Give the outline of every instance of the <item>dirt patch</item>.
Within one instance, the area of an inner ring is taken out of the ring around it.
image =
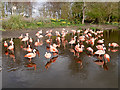
[[[117,29],[118,29],[118,26],[108,25],[87,25],[83,26],[79,26],[72,27],[74,26],[70,27],[66,27],[54,28],[40,28],[32,30],[31,29],[17,30],[12,31],[14,30],[10,30],[2,31],[2,38],[15,38],[19,37],[21,33],[25,34],[27,31],[31,37],[34,37],[36,32],[39,30],[43,30],[43,33],[47,32],[45,31],[48,30],[52,29],[53,31],[53,32],[57,30],[58,31],[60,31],[64,28],[69,31],[70,30],[75,29],[76,30],[80,27],[83,29],[84,29],[92,27],[96,27],[104,30]]]

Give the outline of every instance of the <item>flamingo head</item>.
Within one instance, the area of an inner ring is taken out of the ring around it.
[[[103,50],[106,50],[106,47],[104,47]]]
[[[105,46],[103,43],[102,46]]]
[[[74,36],[74,38],[75,40],[77,36]]]
[[[34,54],[36,51],[36,49],[33,49]]]
[[[27,36],[30,34],[26,33],[26,37]]]

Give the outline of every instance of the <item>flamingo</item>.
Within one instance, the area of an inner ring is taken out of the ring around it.
[[[100,40],[99,40],[96,42],[101,44],[104,43],[104,39]]]
[[[79,45],[80,47],[79,42],[75,47],[75,49],[78,53],[79,49]]]
[[[32,48],[31,50],[30,45],[28,45],[27,51],[30,52],[32,52]]]
[[[23,34],[22,34],[17,38],[22,39],[23,38]]]
[[[110,58],[109,54],[105,54],[104,56],[105,60],[106,58],[108,62],[110,62]]]
[[[47,36],[49,37],[49,40],[52,35],[53,34],[49,33],[44,36]]]
[[[56,37],[56,41],[59,42],[61,42],[60,37]]]
[[[4,47],[8,47],[8,44],[5,40],[4,43]]]
[[[13,42],[13,38],[11,38],[10,43],[11,45]]]
[[[93,53],[93,49],[91,47],[87,47],[89,48],[85,49]]]
[[[50,52],[58,52],[58,51],[55,46],[54,48],[51,44],[50,46]]]
[[[34,35],[39,36],[39,32],[38,32]]]
[[[77,30],[72,30],[70,31],[74,34],[72,35],[75,35],[76,31]]]
[[[12,41],[12,45],[11,45],[6,49],[13,50],[14,48],[14,44],[13,46],[14,43]]]
[[[120,47],[117,43],[109,43],[109,48],[110,46],[113,47]]]
[[[92,37],[92,34],[90,33],[87,34],[89,35],[87,36]]]
[[[93,47],[96,39],[92,38],[90,39],[90,43]]]
[[[59,32],[57,30],[56,32],[56,36],[61,36]]]
[[[40,33],[38,34],[42,34],[42,30],[38,31]]]
[[[36,49],[33,49],[33,53],[29,53],[24,56],[25,57],[29,58],[31,62],[31,59],[35,57],[36,55]]]
[[[78,52],[81,52],[79,53],[83,52],[83,48],[81,47],[82,48],[78,48]]]
[[[38,46],[40,45],[40,42],[38,38],[36,43],[35,41],[35,44],[33,45]]]
[[[88,30],[86,30],[85,29],[84,34],[86,34],[90,31]]]
[[[81,36],[78,38],[82,41],[85,41],[85,36]]]
[[[38,38],[42,38],[43,36],[44,35],[39,35]]]
[[[20,41],[28,41],[29,37],[28,39],[28,33],[27,36],[26,36]]]
[[[74,38],[72,38],[72,40],[68,43],[71,44],[72,47],[72,44],[75,44],[76,38],[78,36],[74,36]]]
[[[103,45],[97,45],[96,48],[100,50],[103,50]]]
[[[70,52],[72,52],[74,55],[75,57],[75,50],[71,48],[70,50],[69,48]]]
[[[51,53],[46,52],[44,56],[48,59],[49,58],[51,57]]]
[[[47,39],[46,42],[48,44],[50,44],[50,39]]]
[[[59,46],[54,43],[53,46],[54,48],[55,46],[55,48]]]
[[[99,56],[106,53],[105,52],[104,50],[96,50],[98,51],[94,52],[94,54],[98,54]]]
[[[80,46],[78,42],[78,45],[75,46],[75,49],[76,51],[81,53],[82,51],[83,53],[83,47],[85,46],[81,45],[80,49],[79,46]]]
[[[49,30],[50,33],[52,33],[52,30]]]
[[[32,43],[33,41],[31,37],[30,36],[29,42]]]

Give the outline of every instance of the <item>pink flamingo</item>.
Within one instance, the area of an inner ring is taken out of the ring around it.
[[[76,31],[77,30],[72,30],[70,31],[74,34],[72,35],[75,35]]]
[[[30,52],[32,52],[32,48],[31,50],[30,45],[28,45],[27,51]]]
[[[54,48],[51,44],[50,46],[50,52],[58,52],[58,51],[55,46]]]
[[[72,40],[68,43],[71,44],[72,47],[72,44],[75,44],[76,38],[78,36],[74,36],[74,38],[72,38]]]
[[[29,42],[32,43],[33,41],[31,37],[30,36]]]
[[[36,56],[36,52],[35,54],[36,50],[34,48],[33,53],[29,53],[24,56],[25,57],[29,58],[31,62],[31,59],[35,57]]]
[[[81,36],[78,38],[82,41],[85,41],[85,36]]]
[[[43,35],[39,35],[38,38],[43,38]]]
[[[101,44],[104,43],[104,39],[100,40],[99,40],[96,42]]]
[[[52,35],[53,34],[49,33],[45,35],[49,37],[49,40]]]
[[[56,32],[56,36],[61,36],[59,32],[57,30]]]
[[[103,50],[103,45],[97,45],[96,48],[100,50]]]
[[[75,50],[71,48],[70,50],[69,48],[70,52],[72,52],[74,55],[75,57]]]
[[[23,38],[23,34],[22,34],[17,38],[22,39]]]
[[[11,45],[13,42],[13,38],[11,38],[10,43]]]
[[[35,41],[35,44],[33,45],[38,46],[40,45],[40,42],[38,38],[36,43]]]
[[[8,44],[5,40],[4,43],[4,47],[8,47]]]
[[[48,44],[50,44],[50,39],[47,39],[46,42]]]
[[[61,42],[60,37],[56,37],[56,41],[59,42]]]
[[[27,32],[26,35],[21,41],[28,41],[29,38],[28,37],[29,34]]]
[[[14,48],[14,44],[13,46],[14,43],[12,41],[12,45],[11,45],[6,49],[13,50]]]
[[[93,55],[93,49],[91,47],[87,47],[89,48],[85,49],[91,52],[92,52]]]
[[[48,59],[49,58],[51,57],[51,53],[46,52],[44,56]]]
[[[106,53],[105,52],[104,50],[96,50],[98,51],[94,52],[94,54],[98,54],[99,56]]]
[[[117,43],[109,43],[109,48],[110,46],[115,47],[120,47]]]
[[[39,32],[38,32],[34,35],[39,36]]]
[[[108,62],[110,62],[110,57],[107,53],[106,55],[105,53],[104,58],[107,59]]]

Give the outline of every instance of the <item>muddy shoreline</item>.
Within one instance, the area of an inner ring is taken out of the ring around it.
[[[36,32],[39,30],[43,30],[43,32],[44,34],[46,30],[48,30],[52,29],[53,31],[57,31],[55,30],[60,31],[64,28],[67,30],[70,30],[75,29],[76,30],[81,27],[83,29],[89,28],[92,27],[96,27],[101,29],[104,30],[118,29],[118,26],[108,25],[86,25],[84,26],[74,26],[70,27],[72,26],[68,27],[64,27],[54,28],[42,28],[34,29],[30,29],[16,30],[10,30],[2,31],[2,38],[18,38],[16,37],[20,36],[21,33],[23,33],[23,34],[27,32],[28,32],[31,37],[34,37]]]

